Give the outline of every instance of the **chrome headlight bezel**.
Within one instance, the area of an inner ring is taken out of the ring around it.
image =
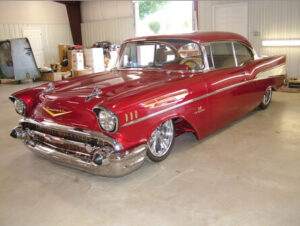
[[[9,99],[13,102],[14,106],[16,112],[21,115],[24,116],[26,115],[27,107],[26,103],[22,100],[13,96],[9,97]]]
[[[115,113],[108,109],[104,107],[100,106],[97,106],[93,108],[93,111],[96,115],[98,124],[101,129],[102,130],[108,133],[114,133],[118,131],[119,127],[119,119]],[[108,123],[113,123],[111,127],[112,128],[108,128],[103,121],[105,118],[109,118],[113,121]]]

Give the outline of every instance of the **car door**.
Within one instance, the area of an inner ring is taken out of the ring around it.
[[[210,69],[206,76],[208,95],[208,99],[210,115],[211,132],[223,127],[246,113],[245,104],[247,105],[247,88],[245,89],[247,82],[247,74],[244,66],[238,64],[234,49],[234,42],[230,41],[222,41],[211,43],[205,47]]]
[[[250,76],[253,67],[251,66],[254,61],[254,54],[251,48],[245,44],[244,44],[240,42],[234,42],[234,50],[237,64],[239,68],[243,69],[244,72],[246,76],[245,78],[247,82],[246,84],[245,84],[241,87],[243,95],[238,98],[240,98],[240,102],[246,102],[246,104],[242,104],[240,107],[243,114],[247,113],[257,107],[259,103],[258,100],[257,96],[257,92],[258,90],[252,85],[256,85],[250,82],[254,79]]]

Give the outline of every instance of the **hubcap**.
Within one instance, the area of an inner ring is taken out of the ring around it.
[[[152,133],[148,143],[149,149],[152,154],[153,155],[157,157],[161,157],[165,155],[168,151],[172,143],[172,141],[174,137],[174,131],[173,124],[171,120],[168,120],[157,127]]]
[[[263,100],[264,105],[270,104],[268,103],[271,101],[272,95],[272,88],[271,87],[269,88],[268,89],[265,94]]]

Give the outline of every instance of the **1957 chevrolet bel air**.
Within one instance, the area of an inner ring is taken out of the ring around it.
[[[10,97],[18,114],[23,116],[16,128],[11,132],[11,136],[22,139],[25,145],[34,152],[62,164],[102,176],[120,176],[130,173],[142,165],[146,157],[155,162],[164,160],[171,151],[176,136],[186,132],[193,132],[198,139],[202,139],[258,107],[265,109],[270,103],[273,90],[283,85],[286,80],[286,56],[280,56],[259,58],[256,54],[248,40],[238,34],[223,32],[203,32],[197,33],[136,38],[125,41],[121,46],[120,53],[116,67],[110,72],[99,73],[46,84],[14,93]]]

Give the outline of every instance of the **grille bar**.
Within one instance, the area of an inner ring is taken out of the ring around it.
[[[46,121],[39,122],[29,118],[23,118],[20,120],[20,124],[24,130],[31,130],[46,134],[67,140],[84,143],[84,144],[88,144],[92,146],[100,146],[98,147],[111,146],[115,152],[119,152],[123,150],[122,145],[118,141],[113,138],[96,131],[87,130],[79,128],[67,126]]]

